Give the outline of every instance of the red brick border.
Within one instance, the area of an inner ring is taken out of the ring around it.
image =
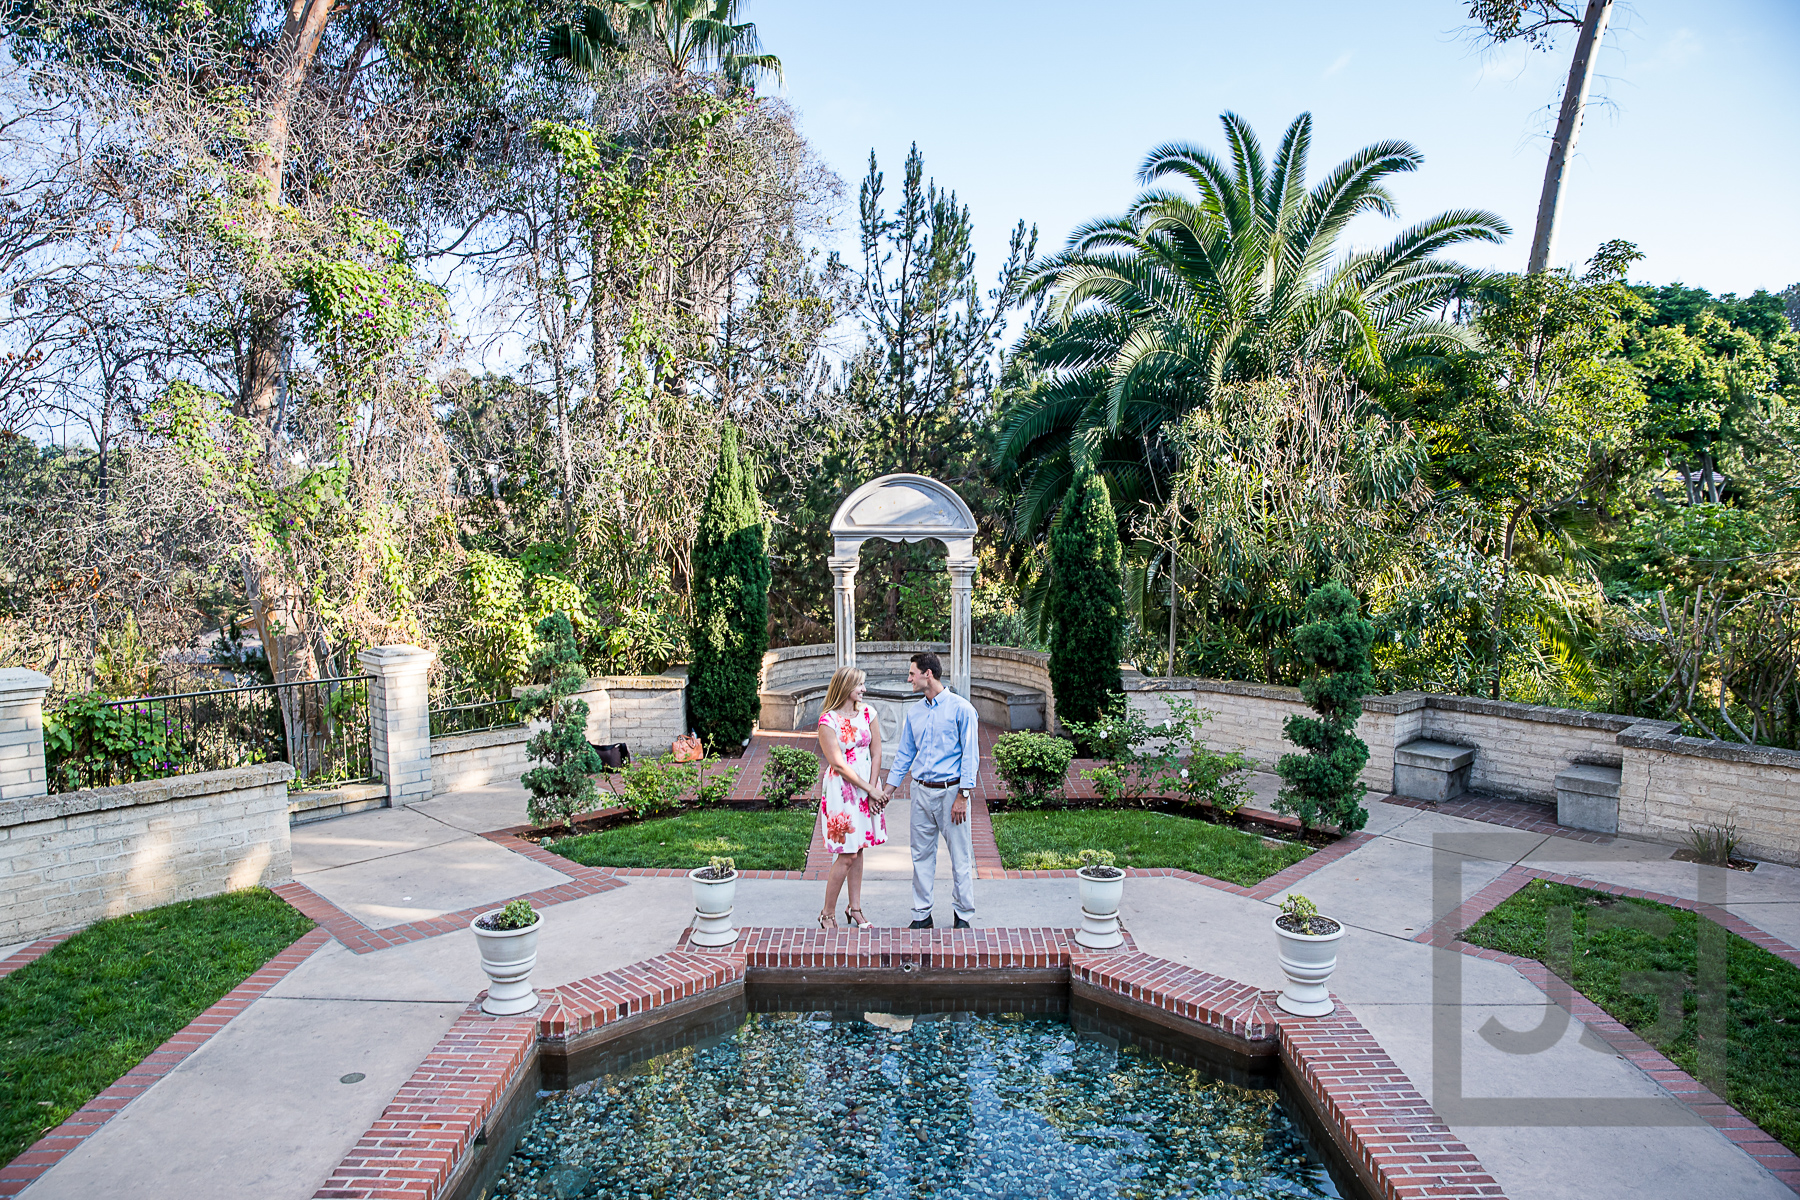
[[[122,1076],[0,1170],[0,1198],[15,1196],[84,1142],[126,1106],[158,1082],[330,939],[327,930],[317,927],[297,939]]]
[[[1425,1200],[1429,1197],[1480,1197],[1503,1200],[1503,1192],[1347,1008],[1323,1019],[1294,1018],[1275,1007],[1273,994],[1135,951],[1094,957],[1072,945],[1067,929],[994,929],[958,931],[871,930],[833,933],[802,929],[746,928],[738,945],[721,951],[679,951],[547,991],[542,1014],[492,1019],[471,1005],[316,1194],[317,1200],[430,1200],[439,1195],[500,1101],[530,1067],[539,1040],[559,1040],[735,982],[748,967],[900,966],[907,961],[960,969],[1069,967],[1071,977],[1248,1041],[1274,1043],[1357,1169],[1385,1200]]]
[[[1554,806],[1537,802],[1476,794],[1470,794],[1451,800],[1435,802],[1393,794],[1383,798],[1386,803],[1439,814],[1559,837],[1566,840],[1605,845],[1619,841],[1615,836],[1585,831],[1559,825],[1556,820]]]
[[[0,962],[0,979],[41,957],[56,946],[72,937],[78,930],[72,930],[43,938],[21,947]]]
[[[1772,1137],[1572,986],[1563,985],[1572,1015],[1694,1113],[1723,1134],[1791,1190],[1800,1195],[1800,1157]],[[1534,880],[1544,880],[1623,897],[1651,900],[1698,913],[1789,962],[1800,966],[1800,952],[1724,909],[1679,897],[1584,878],[1514,866],[1413,940],[1511,966],[1549,997],[1551,973],[1542,962],[1460,941],[1460,933]]]

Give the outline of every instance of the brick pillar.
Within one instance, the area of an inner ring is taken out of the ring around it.
[[[436,653],[408,645],[389,645],[365,650],[358,656],[362,667],[372,675],[369,692],[373,772],[388,785],[389,807],[431,798],[434,791],[431,758],[427,673]]]
[[[47,793],[42,716],[42,700],[52,684],[48,676],[35,671],[15,668],[0,670],[0,801],[39,797]]]

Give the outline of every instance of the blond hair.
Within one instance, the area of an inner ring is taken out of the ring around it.
[[[855,667],[838,668],[832,677],[822,707],[822,712],[832,712],[837,710],[848,702],[852,692],[866,682],[866,672]]]

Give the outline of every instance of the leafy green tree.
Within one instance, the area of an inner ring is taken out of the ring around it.
[[[603,766],[585,736],[590,706],[575,696],[587,679],[573,627],[567,616],[558,611],[542,619],[537,626],[538,646],[531,663],[533,670],[548,676],[548,684],[528,689],[520,696],[518,707],[522,719],[547,721],[547,727],[534,734],[527,745],[528,756],[543,764],[526,771],[520,780],[530,793],[528,816],[537,825],[561,822],[572,830],[574,817],[595,807],[598,793],[591,776]]]
[[[1307,611],[1312,620],[1295,632],[1295,648],[1316,672],[1302,683],[1300,690],[1317,717],[1289,716],[1284,723],[1284,736],[1307,753],[1284,753],[1276,768],[1285,783],[1276,802],[1279,810],[1297,817],[1305,827],[1333,823],[1346,833],[1361,829],[1369,816],[1360,803],[1366,787],[1359,778],[1368,758],[1368,746],[1354,733],[1363,698],[1375,685],[1370,663],[1375,627],[1361,616],[1357,598],[1341,583],[1328,583],[1308,596]]]
[[[1062,722],[1091,723],[1099,719],[1115,695],[1122,694],[1120,667],[1126,623],[1120,544],[1116,517],[1101,478],[1084,464],[1066,496],[1060,519],[1051,532],[1051,606],[1050,673],[1058,716]]]
[[[766,529],[750,463],[739,451],[737,429],[727,422],[720,441],[718,463],[708,489],[693,552],[693,623],[689,637],[692,651],[688,692],[695,729],[708,745],[734,744],[748,738],[759,709],[759,682],[762,657],[768,643],[768,601],[770,566],[766,546]]]
[[[1508,655],[1509,605],[1515,605],[1513,573],[1522,535],[1531,533],[1540,549],[1553,548],[1560,522],[1602,489],[1620,468],[1619,458],[1635,443],[1645,398],[1622,348],[1623,318],[1636,302],[1611,262],[1598,258],[1589,274],[1579,278],[1564,270],[1496,277],[1484,283],[1473,298],[1473,324],[1481,349],[1450,361],[1404,403],[1425,415],[1439,473],[1440,500],[1463,509],[1497,567],[1490,608],[1491,696],[1499,698]]]
[[[1384,179],[1419,168],[1423,156],[1405,141],[1383,141],[1359,150],[1308,190],[1305,177],[1313,120],[1305,113],[1289,125],[1272,165],[1247,122],[1230,112],[1223,116],[1230,163],[1193,144],[1169,144],[1151,151],[1138,175],[1146,185],[1171,178],[1191,184],[1199,198],[1161,189],[1143,192],[1126,213],[1077,228],[1064,250],[1033,265],[1024,292],[1047,300],[1047,318],[1021,345],[1030,382],[1012,406],[998,452],[1003,470],[1022,472],[1018,528],[1034,532],[1051,516],[1074,475],[1077,443],[1084,448],[1122,509],[1159,493],[1170,464],[1163,430],[1194,407],[1207,405],[1224,384],[1268,378],[1302,363],[1336,363],[1357,374],[1377,377],[1413,358],[1440,354],[1468,343],[1467,331],[1439,318],[1442,305],[1473,277],[1467,269],[1436,257],[1442,250],[1469,241],[1500,242],[1511,230],[1498,216],[1477,210],[1447,211],[1405,231],[1384,247],[1339,255],[1339,238],[1362,213],[1396,214]]]

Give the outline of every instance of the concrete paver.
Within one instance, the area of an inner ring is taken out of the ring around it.
[[[1717,1196],[1785,1200],[1793,1194],[1716,1130],[1698,1122],[1650,1078],[1572,1020],[1552,1046],[1516,1054],[1547,1012],[1544,995],[1511,967],[1412,941],[1443,913],[1433,893],[1433,863],[1450,863],[1460,872],[1459,897],[1469,896],[1516,863],[1678,895],[1694,895],[1696,868],[1667,860],[1668,848],[1578,843],[1373,801],[1367,843],[1295,886],[1347,925],[1332,986],[1515,1200]],[[462,930],[364,955],[331,941],[31,1188],[31,1196],[309,1197],[484,981],[471,934]],[[565,876],[473,834],[523,822],[523,792],[498,786],[300,828],[295,837],[298,878],[362,921],[381,928],[553,886]],[[1265,902],[1173,878],[1132,878],[1121,916],[1142,950],[1268,989],[1282,984],[1270,923],[1280,898]],[[625,887],[546,908],[535,981],[544,987],[623,966],[671,949],[693,915],[687,880],[628,876]],[[1074,879],[978,880],[978,925],[1071,927],[1080,912]],[[867,858],[863,907],[879,925],[910,920],[910,857],[904,796],[889,807],[890,841]],[[1730,910],[1793,943],[1800,934],[1800,870],[1765,866],[1730,879]],[[737,888],[738,924],[812,927],[824,889],[820,881],[744,880]],[[1465,1097],[1524,1099],[1501,1117],[1456,1104],[1435,1038],[1454,1026]],[[1664,1125],[1610,1125],[1605,1102],[1642,1101]],[[1446,963],[1460,982],[1459,1004],[1448,1009],[1434,992]],[[948,883],[938,888],[938,921],[950,922]],[[1280,781],[1269,775],[1254,781],[1265,804]],[[347,1071],[365,1072],[362,1084],[336,1082]],[[1531,1098],[1575,1096],[1559,1108]]]

